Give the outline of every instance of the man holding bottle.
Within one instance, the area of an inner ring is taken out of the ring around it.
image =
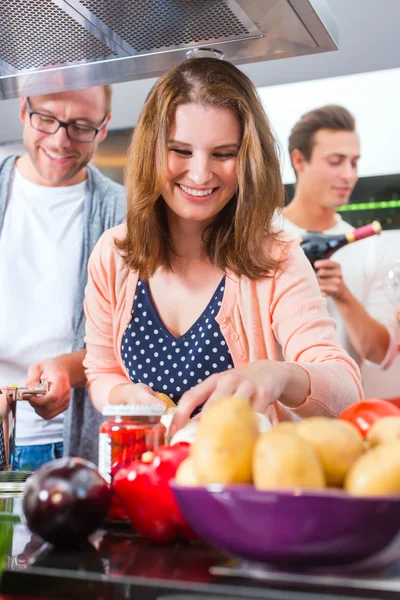
[[[346,234],[354,229],[350,224],[345,222],[336,211],[341,206],[347,204],[358,178],[358,163],[360,156],[360,141],[355,129],[355,119],[344,107],[332,105],[316,109],[304,115],[294,126],[289,137],[289,151],[293,168],[296,174],[296,186],[294,198],[284,209],[281,224],[282,228],[292,234],[302,234],[307,231],[322,232],[329,235]],[[387,369],[394,360],[397,349],[397,328],[395,311],[385,291],[385,279],[389,270],[382,240],[375,236],[337,250],[331,259],[317,260],[314,265],[321,291],[327,298],[329,314],[336,320],[339,339],[344,347],[359,364],[364,360],[381,369]]]

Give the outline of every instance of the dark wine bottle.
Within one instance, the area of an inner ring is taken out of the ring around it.
[[[300,237],[300,244],[306,255],[312,265],[318,260],[330,258],[337,250],[350,243],[381,233],[381,224],[377,221],[373,221],[372,223],[361,227],[345,234],[333,235],[329,235],[319,232],[308,231]]]

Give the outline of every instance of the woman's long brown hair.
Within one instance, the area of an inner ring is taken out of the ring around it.
[[[149,94],[134,132],[128,153],[125,181],[127,193],[127,232],[125,237],[115,242],[128,267],[138,272],[143,277],[150,277],[160,265],[170,266],[169,257],[172,251],[164,202],[161,193],[165,179],[168,139],[176,109],[181,104],[194,103],[228,108],[235,114],[241,125],[242,138],[237,163],[238,188],[235,196],[220,212],[204,233],[204,255],[224,272],[230,271],[238,275],[256,279],[270,275],[281,263],[265,250],[266,237],[273,241],[277,238],[271,225],[276,208],[283,208],[284,196],[276,143],[255,87],[247,76],[230,63],[211,58],[197,58],[187,60],[164,74],[156,83]]]

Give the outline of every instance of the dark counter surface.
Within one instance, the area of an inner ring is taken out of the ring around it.
[[[0,544],[6,547],[7,559],[0,586],[0,597],[26,600],[54,598],[70,600],[209,600],[221,598],[254,600],[263,598],[273,600],[337,600],[345,598],[372,598],[381,600],[400,597],[400,562],[394,562],[376,572],[341,571],[311,572],[306,570],[287,572],[270,569],[265,566],[246,563],[230,558],[200,542],[163,545],[153,544],[135,535],[129,526],[110,524],[95,533],[85,547],[78,550],[62,550],[49,546],[31,534],[21,520],[21,497],[7,498],[3,493],[0,497]]]

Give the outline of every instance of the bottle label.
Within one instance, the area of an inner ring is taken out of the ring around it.
[[[111,442],[111,438],[105,433],[99,433],[99,464],[98,468],[99,472],[109,485],[111,483],[111,467],[112,463]]]

